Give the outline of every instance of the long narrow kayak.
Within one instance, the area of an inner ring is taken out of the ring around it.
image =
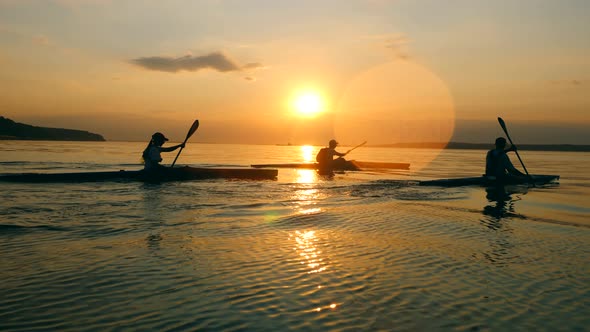
[[[352,160],[348,160],[343,164],[336,164],[333,170],[340,171],[360,171],[368,169],[409,169],[411,164],[407,163],[398,163],[376,162],[368,162]],[[318,169],[318,163],[284,163],[280,164],[255,164],[251,166],[255,168],[285,168],[308,169]]]
[[[438,186],[445,187],[468,186],[483,186],[506,185],[529,184],[540,185],[545,184],[559,180],[559,175],[531,175],[531,177],[511,177],[499,183],[496,179],[484,176],[476,177],[455,178],[420,181],[418,185],[425,186]]]
[[[168,169],[164,172],[152,173],[148,173],[142,170],[134,170],[128,171],[124,170],[116,171],[92,172],[60,173],[30,173],[10,174],[0,175],[0,182],[19,182],[38,183],[61,182],[88,182],[130,180],[150,182],[178,181],[185,180],[213,179],[217,178],[236,179],[269,180],[276,179],[279,170],[273,169],[233,168],[198,168],[186,166],[184,167],[172,168]]]

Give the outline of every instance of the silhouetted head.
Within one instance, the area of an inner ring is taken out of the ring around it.
[[[496,148],[500,149],[504,149],[506,145],[506,139],[503,137],[499,137],[495,140],[495,144]]]
[[[338,144],[339,143],[335,140],[333,139],[329,141],[329,147],[331,148],[335,148]]]
[[[168,137],[167,139],[162,133],[158,132],[157,132],[152,135],[152,141],[155,143],[162,143],[162,144],[166,141],[168,141]]]

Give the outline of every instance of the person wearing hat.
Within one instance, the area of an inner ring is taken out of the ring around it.
[[[489,150],[486,156],[486,165],[485,176],[494,177],[499,180],[505,179],[506,177],[513,176],[525,176],[525,174],[521,172],[514,167],[507,154],[507,152],[518,150],[513,144],[509,149],[505,149],[506,143],[506,139],[503,137],[498,137],[495,141],[495,149]]]
[[[185,144],[184,143],[169,147],[161,147],[168,140],[161,132],[157,132],[152,135],[152,137],[145,150],[143,151],[144,169],[148,171],[152,171],[164,168],[166,167],[159,164],[162,161],[161,152],[170,152],[175,150],[179,148],[184,148]]]
[[[333,159],[334,155],[339,157],[337,160],[344,162],[346,161],[342,158],[347,154],[345,153],[337,152],[335,149],[339,142],[333,139],[329,141],[329,146],[324,148],[320,149],[316,156],[316,160],[318,163],[318,172],[322,175],[329,175],[333,174],[333,170],[335,165],[336,160]]]

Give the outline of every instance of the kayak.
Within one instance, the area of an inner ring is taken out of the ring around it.
[[[352,160],[347,160],[343,163],[335,163],[334,168],[335,171],[360,171],[368,169],[409,169],[411,164],[407,163],[398,163],[376,162],[368,162]],[[282,164],[255,164],[250,166],[257,168],[285,168],[308,169],[318,169],[319,167],[318,163],[284,163]]]
[[[493,177],[482,176],[478,177],[453,178],[447,179],[443,179],[420,181],[418,185],[425,186],[437,186],[446,187],[469,186],[485,186],[508,185],[530,184],[541,185],[553,182],[559,180],[559,175],[532,175],[529,177],[511,177],[499,182]]]
[[[146,172],[143,170],[129,170],[93,172],[57,173],[30,173],[10,174],[0,175],[0,182],[17,182],[38,183],[61,182],[89,182],[108,181],[131,180],[149,182],[157,182],[187,180],[214,179],[218,178],[233,179],[270,180],[276,179],[279,170],[273,169],[233,168],[198,168],[186,166],[185,167],[171,168],[167,169],[163,172]]]

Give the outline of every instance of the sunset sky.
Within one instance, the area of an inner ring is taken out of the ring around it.
[[[81,129],[102,134],[109,140],[148,140],[153,131],[161,131],[174,140],[182,140],[194,119],[199,119],[201,125],[193,140],[202,142],[324,144],[333,136],[344,144],[454,141],[478,143],[491,142],[502,132],[495,118],[502,116],[511,130],[512,138],[523,143],[553,143],[590,144],[590,0],[453,0],[363,0],[335,1],[187,0],[0,0],[0,114],[15,121],[42,126]]]

